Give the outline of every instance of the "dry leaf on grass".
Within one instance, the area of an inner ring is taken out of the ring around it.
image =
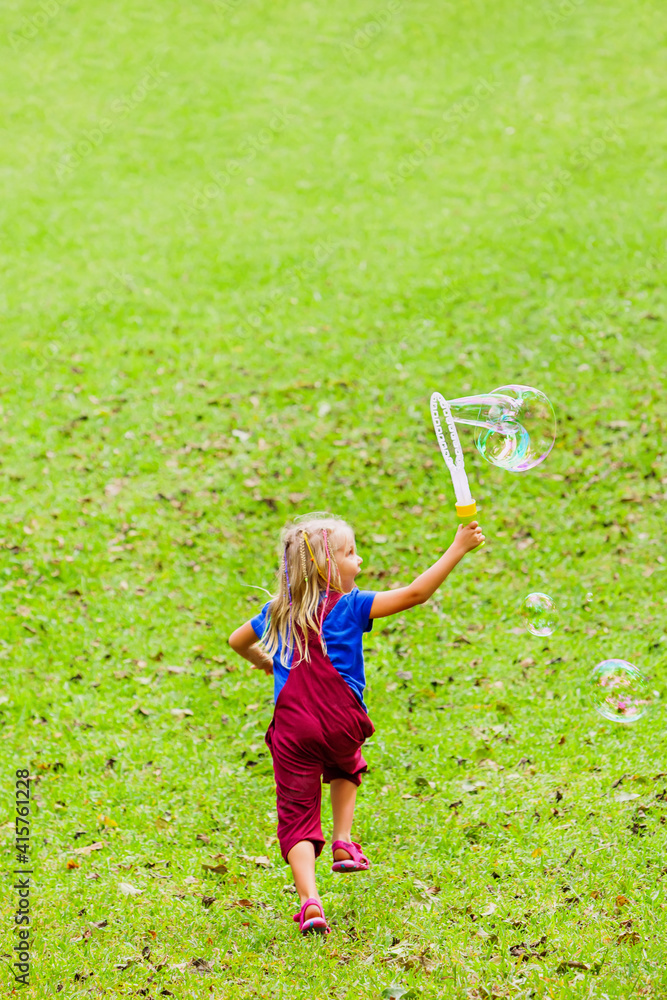
[[[221,863],[217,864],[208,864],[202,862],[202,868],[206,871],[217,874],[223,875],[228,873],[228,869],[225,865]]]
[[[125,882],[121,882],[118,884],[118,888],[121,893],[126,896],[131,896],[141,894],[143,890],[129,883]]]
[[[273,864],[269,858],[265,856],[253,856],[239,855],[240,859],[247,862],[253,863],[257,866],[266,868],[273,867]]]
[[[210,962],[202,958],[193,958],[188,966],[198,973],[204,975],[212,973],[215,960],[210,961]]]
[[[509,951],[512,956],[524,958],[542,958],[546,956],[547,952],[544,946],[548,937],[544,935],[539,940],[529,945],[522,942],[516,945],[510,947]]]
[[[631,931],[626,931],[618,936],[617,944],[621,944],[634,945],[640,942],[641,938],[637,932]]]
[[[94,851],[100,850],[104,848],[106,842],[100,841],[90,845],[76,849],[72,852],[79,855],[87,856]]]

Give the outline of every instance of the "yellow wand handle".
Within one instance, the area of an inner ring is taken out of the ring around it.
[[[456,511],[459,522],[464,525],[469,523],[472,521],[477,519],[477,510],[476,503],[473,499],[471,503],[463,505],[456,504]],[[471,551],[478,551],[486,543],[483,541],[474,549]]]

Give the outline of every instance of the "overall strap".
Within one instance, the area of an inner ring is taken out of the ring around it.
[[[318,606],[318,611],[321,616],[321,625],[323,626],[325,620],[343,595],[341,592],[334,592],[329,594],[328,598],[324,598],[322,605]],[[321,651],[321,647],[319,640],[319,634],[315,631],[309,628],[309,646],[315,642]],[[303,661],[299,660],[292,663],[293,668]]]
[[[324,605],[322,613],[322,623],[333,609],[341,598],[342,598],[343,594],[339,592],[334,592],[329,594],[328,598],[325,598],[323,602]]]

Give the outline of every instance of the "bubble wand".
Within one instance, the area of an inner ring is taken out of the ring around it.
[[[430,405],[433,424],[441,452],[446,465],[450,472],[456,500],[455,504],[457,516],[461,524],[467,524],[475,518],[477,514],[476,502],[472,496],[465,469],[463,453],[449,403],[439,392],[434,392],[431,397]],[[454,454],[453,460],[441,422],[438,407],[442,410],[451,441]],[[483,546],[483,541],[474,551]]]

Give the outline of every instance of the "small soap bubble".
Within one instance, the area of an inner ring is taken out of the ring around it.
[[[536,592],[528,595],[523,602],[521,613],[527,629],[532,635],[543,637],[551,635],[559,625],[559,614],[555,604],[551,597],[543,593]]]
[[[636,666],[622,659],[608,659],[598,664],[593,670],[590,676],[590,698],[593,706],[600,716],[608,720],[623,723],[634,722],[646,714],[651,708],[653,701],[653,695],[648,681]]]

